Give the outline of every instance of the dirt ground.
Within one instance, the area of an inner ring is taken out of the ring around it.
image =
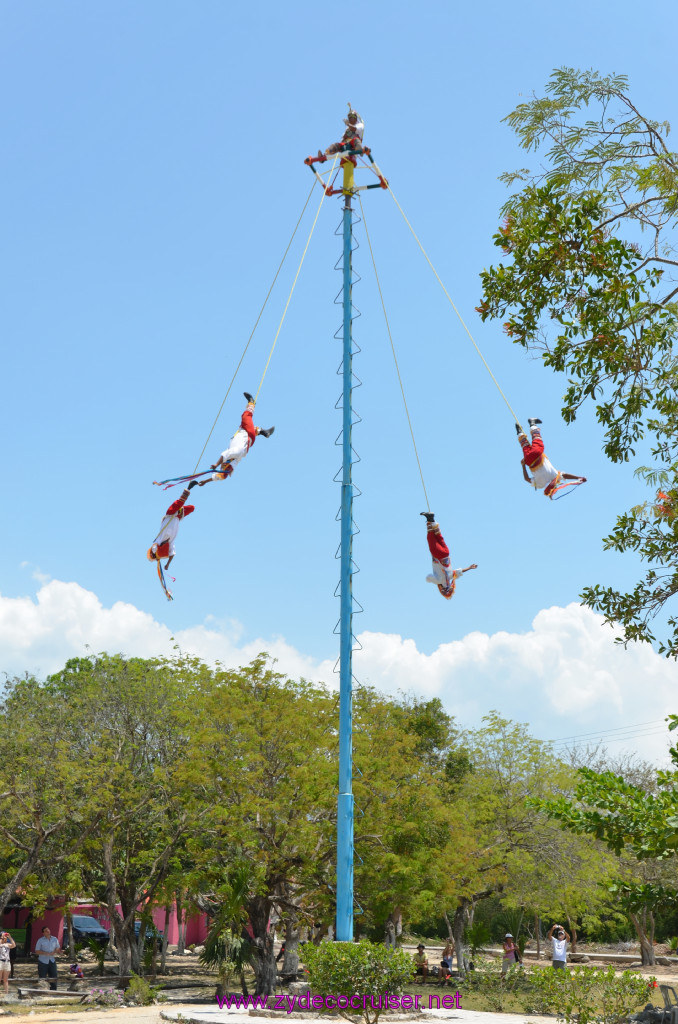
[[[119,1009],[113,1009],[93,1008],[86,1011],[85,1024],[112,1024],[116,1021],[132,1021],[136,1024],[160,1024],[160,1013],[166,1007],[159,1005],[147,1007],[127,1007]],[[71,1016],[76,1021],[81,1019],[82,1008],[79,1006],[80,1014],[74,1015],[72,1007],[69,1015],[68,1007],[52,1009],[44,1012],[32,1007],[23,1012],[13,1012],[11,1017],[7,1016],[6,1020],[10,1022],[25,1021],[31,1024],[65,1024]],[[179,1004],[173,1004],[171,1009],[179,1011],[187,1008]]]
[[[160,1013],[165,1009],[180,1011],[203,1000],[202,1008],[208,1009],[211,992],[216,983],[216,975],[206,970],[192,953],[181,956],[168,956],[166,972],[157,978],[157,983],[171,983],[173,987],[182,988],[181,1000],[149,1007],[125,1007],[118,1009],[87,1007],[69,1001],[43,1010],[39,1001],[26,1003],[16,999],[17,982],[22,987],[34,986],[37,982],[37,968],[35,962],[16,963],[14,981],[10,983],[11,998],[6,1002],[0,995],[0,1014],[11,1024],[17,1020],[32,1024],[66,1024],[69,1018],[75,1021],[82,1020],[89,1024],[115,1024],[116,1020],[139,1024],[160,1024]],[[670,966],[638,967],[633,969],[644,975],[656,977],[659,982],[678,985],[678,963]],[[63,957],[58,964],[60,989],[65,990],[72,979],[68,972],[69,961]],[[85,960],[82,965],[85,971],[85,986],[89,976],[95,975],[97,970],[93,962]],[[107,982],[92,982],[103,985],[115,983],[114,964],[106,964]],[[438,947],[429,944],[427,950],[431,962],[435,962],[438,955]],[[656,946],[656,955],[669,955],[668,948]],[[546,969],[550,966],[550,960],[541,959],[537,965]],[[530,957],[525,960],[527,966],[536,965],[537,961]],[[614,967],[621,972],[627,967],[615,962]],[[594,964],[603,966],[605,961],[597,960]],[[580,945],[579,952],[586,953],[587,949]],[[606,952],[598,947],[595,952],[602,953]],[[659,1003],[661,998],[652,1000]]]

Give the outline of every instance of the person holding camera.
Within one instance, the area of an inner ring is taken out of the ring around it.
[[[8,932],[4,931],[0,935],[0,972],[2,975],[3,991],[5,995],[9,995],[9,981],[11,970],[11,966],[10,952],[16,945],[14,940]]]
[[[552,966],[556,969],[563,969],[566,967],[567,955],[567,945],[570,940],[570,936],[560,924],[553,924],[548,934],[547,938],[552,941],[553,955]]]

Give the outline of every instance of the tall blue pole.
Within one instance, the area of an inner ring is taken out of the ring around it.
[[[339,788],[337,812],[337,883],[336,938],[340,941],[353,941],[353,846],[354,824],[352,784],[352,618],[353,611],[352,580],[353,489],[352,484],[352,220],[351,195],[344,193],[345,203],[343,214],[343,367],[341,525],[340,630],[340,705],[339,728]]]

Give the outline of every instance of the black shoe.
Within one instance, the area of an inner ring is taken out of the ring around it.
[[[259,434],[267,438],[271,436],[274,432],[275,428],[273,425],[271,428],[259,429]]]
[[[528,419],[528,423],[532,428],[536,425],[542,424],[542,423],[541,419],[537,418],[530,418]]]
[[[187,488],[189,491],[195,486],[198,484],[198,480],[193,480],[191,481],[190,481]]]
[[[244,396],[248,402],[249,403],[254,403],[254,400],[255,401],[253,397],[250,393],[244,392]]]
[[[433,513],[427,512],[423,512],[419,514],[423,516],[424,516],[426,520],[427,523],[432,523],[435,521],[435,517]]]
[[[519,435],[524,432],[523,431],[521,426],[519,423],[515,423],[515,424],[516,433]]]

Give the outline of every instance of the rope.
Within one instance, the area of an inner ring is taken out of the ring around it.
[[[289,241],[242,353],[215,418],[213,422],[192,474],[186,478],[173,478],[178,482],[194,479],[204,473],[197,473],[199,465],[206,450],[234,382],[265,309],[305,212],[316,184],[315,178]],[[282,319],[257,392],[258,396],[282,324]],[[165,586],[159,559],[158,568],[160,578],[169,600],[173,599]],[[311,230],[312,235],[325,194],[323,190],[323,196]],[[176,516],[175,512],[166,524],[165,529]],[[161,528],[153,543],[155,543],[164,530]],[[292,292],[301,268],[300,263],[292,290]],[[310,235],[304,250],[304,257],[310,241]],[[291,298],[291,292],[285,310],[285,314]],[[168,480],[159,483],[171,484]]]
[[[442,288],[444,293],[488,372],[513,417],[514,421],[520,426],[520,422],[516,414],[484,357],[470,331],[437,272],[417,235],[394,194],[389,183],[388,190],[423,254],[435,276]]]
[[[272,358],[290,303],[314,231],[326,194],[325,188],[323,191],[322,196],[304,249],[292,285],[280,322],[278,326],[264,370],[255,395],[255,402],[257,400]],[[330,172],[331,174],[339,158],[337,154]]]
[[[414,450],[428,511],[431,510],[415,438],[397,358],[380,282],[365,216],[361,198],[358,192],[357,197],[359,202],[374,271],[387,329],[405,410]]]
[[[243,351],[232,377],[225,395],[214,420],[193,472],[195,474],[201,461],[231,390],[237,375],[262,316],[287,256],[313,192],[315,184],[314,180],[290,239],[265,298]]]

